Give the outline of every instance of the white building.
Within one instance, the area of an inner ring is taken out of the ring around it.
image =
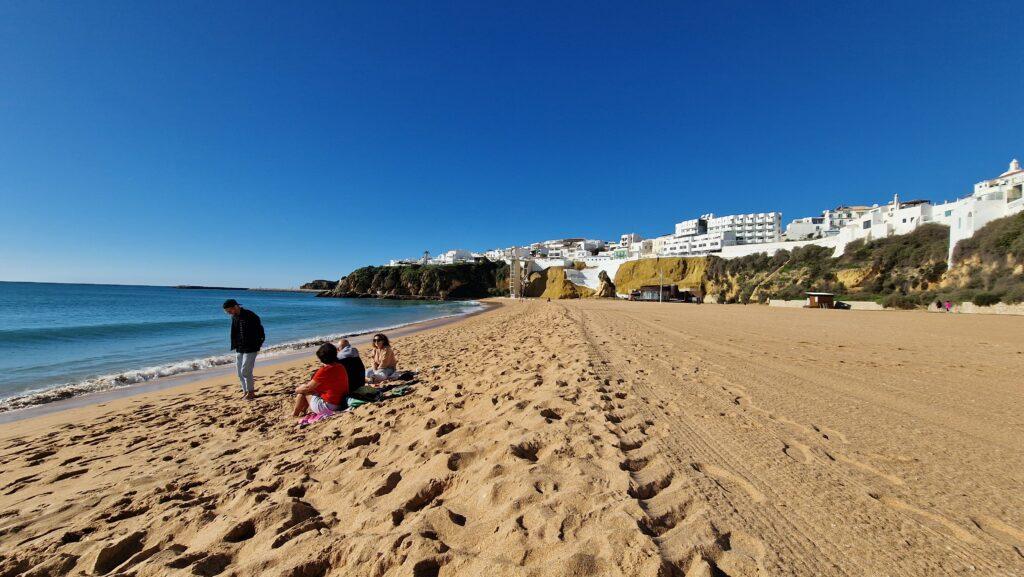
[[[643,237],[635,233],[626,233],[626,234],[618,238],[618,248],[630,248],[630,246],[643,240]]]
[[[471,262],[474,260],[473,255],[470,251],[459,249],[452,250],[448,250],[430,261],[434,264],[454,264],[462,262]]]
[[[735,243],[739,245],[777,242],[781,240],[781,222],[782,214],[778,212],[771,212],[767,213],[754,213],[716,217],[712,215],[707,215],[707,233],[714,233],[732,232],[735,236]]]
[[[656,251],[657,256],[702,256],[712,253],[720,252],[724,246],[736,245],[734,232],[729,231],[680,236],[670,235],[666,237],[660,237],[661,241]]]
[[[1015,158],[1006,172],[992,179],[975,183],[973,195],[953,201],[934,205],[926,201],[901,202],[897,195],[890,204],[873,208],[843,228],[838,235],[840,242],[837,248],[837,254],[841,254],[845,244],[858,239],[873,240],[894,235],[907,234],[923,224],[932,222],[950,226],[948,257],[951,262],[956,242],[973,236],[975,232],[993,220],[1015,214],[1024,210],[1024,199],[1021,192],[1024,187],[1024,172]]]
[[[786,227],[785,238],[792,241],[819,238],[827,236],[837,235],[842,228],[872,209],[872,207],[864,206],[841,206],[834,209],[823,211],[821,217],[805,217],[791,221]]]
[[[506,261],[516,258],[522,259],[531,257],[531,251],[530,247],[525,246],[521,247],[512,247],[504,249],[497,248],[486,251],[482,256],[493,262]]]
[[[715,216],[712,214],[705,214],[698,218],[683,221],[675,224],[675,236],[688,236],[707,233],[707,221]]]

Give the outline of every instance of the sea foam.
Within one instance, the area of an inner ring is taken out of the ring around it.
[[[131,370],[88,378],[79,381],[31,390],[12,396],[0,399],[0,413],[53,402],[83,395],[127,387],[165,377],[206,370],[235,363],[235,354],[227,354],[188,360]],[[325,342],[371,333],[392,330],[427,321],[418,321],[383,327],[372,328],[355,332],[322,335],[281,343],[264,348],[260,353],[259,359],[272,358],[319,345]],[[473,301],[466,303],[467,307],[459,312],[428,319],[434,320],[462,316],[478,311],[484,306]]]

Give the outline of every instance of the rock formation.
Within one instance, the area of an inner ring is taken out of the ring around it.
[[[593,296],[597,298],[616,298],[616,287],[605,270],[600,271],[598,276],[599,282],[597,290]]]
[[[305,290],[329,291],[334,289],[337,285],[339,281],[335,281],[320,279],[319,279],[303,284],[298,288]]]
[[[413,300],[450,300],[483,298],[508,294],[508,264],[483,260],[482,262],[447,265],[416,265],[365,267],[357,269],[341,279],[333,289],[319,294],[324,297],[373,298]]]

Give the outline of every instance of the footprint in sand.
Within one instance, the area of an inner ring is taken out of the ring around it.
[[[835,452],[825,451],[826,456],[833,461],[841,462],[868,474],[878,477],[894,485],[901,486],[905,482],[899,477],[882,471],[866,463],[854,459],[840,453]]]
[[[768,417],[772,420],[780,424],[792,433],[797,434],[811,434],[812,429],[785,417],[777,416],[773,414],[768,414]]]
[[[812,424],[812,428],[826,440],[837,440],[846,445],[849,441],[844,434],[836,430],[817,424]]]
[[[632,451],[641,448],[643,445],[645,440],[642,434],[631,434],[619,438],[619,449],[624,452]]]
[[[628,495],[632,498],[642,501],[651,499],[657,495],[663,490],[671,485],[674,477],[674,472],[666,465],[660,463],[660,466],[648,468],[641,472],[634,474],[634,478],[628,490]]]
[[[870,497],[893,509],[907,514],[923,525],[967,543],[975,543],[979,540],[968,531],[943,516],[921,509],[893,497],[887,495],[875,493],[869,493]]]
[[[711,575],[746,576],[764,575],[763,559],[766,552],[766,548],[763,542],[754,536],[738,531],[731,531],[718,536],[717,549],[721,552],[713,553],[709,563],[712,569]]]
[[[765,501],[765,495],[747,480],[736,474],[715,465],[702,463],[693,463],[692,466],[695,470],[707,476],[727,493],[734,493],[736,488],[749,497],[754,503],[759,503]]]
[[[812,464],[815,460],[808,446],[796,441],[785,441],[784,444],[783,451],[787,456],[796,461],[805,464]]]
[[[990,536],[1003,543],[1010,546],[1022,557],[1024,557],[1024,531],[1011,526],[1000,520],[994,517],[983,515],[971,517],[971,521],[981,530]]]
[[[689,517],[695,508],[695,504],[693,498],[686,498],[680,501],[674,499],[670,504],[662,505],[650,505],[645,510],[645,516],[638,521],[638,528],[644,533],[651,537],[658,537],[670,531]]]

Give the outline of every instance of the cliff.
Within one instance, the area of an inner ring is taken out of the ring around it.
[[[305,290],[311,290],[328,291],[333,290],[339,282],[327,280],[319,279],[301,285],[299,288]]]
[[[946,270],[946,253],[948,244],[948,227],[929,223],[909,234],[891,237],[870,242],[856,241],[846,246],[843,256],[833,257],[831,248],[809,245],[789,251],[780,251],[770,257],[763,253],[727,260],[711,257],[707,273],[708,294],[720,302],[765,302],[768,298],[801,299],[807,291],[832,292],[845,299],[882,300],[891,295],[923,294],[937,289]]]
[[[703,295],[707,279],[705,275],[709,260],[705,257],[665,257],[656,259],[646,259],[624,262],[615,273],[614,283],[617,293],[626,294],[638,289],[642,286],[663,284],[667,285],[674,284],[680,288],[698,291]]]
[[[1024,212],[993,221],[975,233],[973,237],[959,241],[953,252],[953,265],[943,279],[942,289],[951,293],[956,301],[972,300],[977,304],[1000,301],[1009,304],[1024,302]]]
[[[574,284],[567,279],[563,267],[550,267],[541,271],[531,273],[528,278],[523,289],[524,296],[536,298],[564,299],[581,298],[593,296],[595,291],[587,287]]]
[[[449,265],[417,265],[366,267],[357,269],[341,279],[333,289],[322,293],[317,296],[425,300],[452,300],[482,298],[507,294],[508,264],[485,261],[475,263],[464,263]]]

